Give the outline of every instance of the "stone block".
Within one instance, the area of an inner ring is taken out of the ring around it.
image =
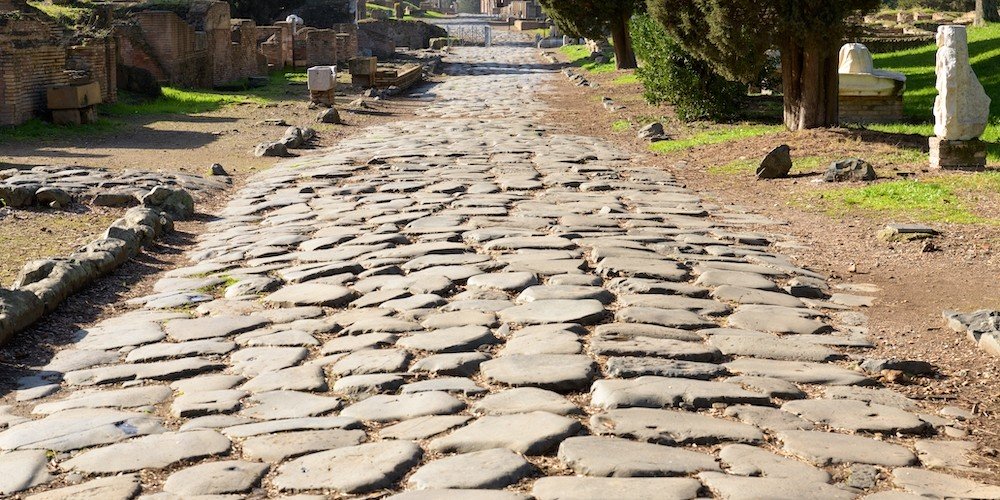
[[[967,140],[948,140],[933,136],[929,140],[930,150],[930,163],[932,169],[980,171],[985,169],[987,158],[987,144],[977,139]]]
[[[80,109],[102,103],[101,94],[99,83],[93,82],[82,85],[63,85],[47,88],[47,101],[49,109],[54,110],[59,110]]]
[[[336,86],[335,66],[315,66],[307,69],[308,81],[308,87],[311,92],[316,91],[327,91],[334,90]]]

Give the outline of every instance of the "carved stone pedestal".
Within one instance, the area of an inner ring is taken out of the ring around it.
[[[947,140],[932,136],[929,141],[930,147],[930,163],[932,169],[981,171],[985,169],[987,156],[986,144],[978,139],[966,140]]]

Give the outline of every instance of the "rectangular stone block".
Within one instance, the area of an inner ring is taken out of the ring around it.
[[[307,69],[308,81],[308,87],[310,91],[319,91],[319,92],[332,90],[336,88],[335,66],[315,66]]]
[[[95,82],[82,85],[63,85],[47,88],[47,101],[49,109],[54,110],[59,110],[78,109],[96,105],[101,103],[101,90],[99,84]]]
[[[976,139],[965,141],[957,141],[947,140],[932,136],[929,140],[930,150],[930,163],[932,169],[979,171],[985,170],[987,156],[986,143]]]

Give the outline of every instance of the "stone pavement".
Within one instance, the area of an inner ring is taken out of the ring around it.
[[[461,48],[449,57],[449,81],[427,89],[423,120],[376,127],[319,155],[300,158],[256,177],[232,200],[190,254],[192,266],[171,271],[155,285],[155,294],[129,302],[135,309],[80,332],[78,341],[22,382],[14,403],[0,413],[0,493],[27,491],[35,498],[225,498],[308,495],[483,499],[848,498],[899,499],[930,497],[1000,498],[1000,488],[958,478],[949,469],[966,472],[969,443],[943,436],[964,426],[962,412],[922,406],[866,377],[850,360],[869,346],[864,315],[845,305],[866,300],[833,291],[823,277],[796,265],[779,251],[794,242],[779,234],[748,231],[771,221],[706,203],[672,177],[593,138],[553,134],[536,123],[546,109],[535,94],[554,75],[527,47]]]

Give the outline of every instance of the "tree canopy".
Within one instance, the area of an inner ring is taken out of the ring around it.
[[[629,20],[636,11],[644,10],[644,0],[540,0],[543,10],[555,23],[560,30],[572,36],[583,37],[591,39],[602,39],[611,34],[615,48],[617,65],[620,69],[636,67],[629,32]]]

